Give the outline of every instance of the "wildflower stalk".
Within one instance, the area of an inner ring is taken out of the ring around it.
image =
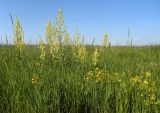
[[[53,58],[55,58],[57,53],[58,53],[59,49],[59,45],[60,47],[59,43],[57,35],[58,35],[58,31],[56,27],[54,25],[53,27],[51,23],[49,20],[46,26],[45,33],[45,35],[49,49],[49,52]]]
[[[40,38],[39,43],[40,55],[40,59],[42,62],[45,58],[45,53],[46,55],[45,49],[45,45],[41,37]]]
[[[98,52],[97,48],[96,48],[93,53],[92,56],[92,61],[94,66],[96,66],[98,62],[99,53]]]
[[[20,23],[18,18],[17,16],[14,24],[14,45],[16,46],[16,50],[17,48],[19,52],[22,53],[24,47],[23,42],[23,35],[22,26],[21,28]]]
[[[85,45],[81,45],[80,47],[79,45],[78,52],[78,58],[83,62],[86,60],[87,52]]]
[[[68,34],[66,27],[64,31],[65,33],[65,34],[63,42],[64,45],[68,45],[70,40],[69,32]]]
[[[80,43],[80,36],[78,32],[79,31],[76,31],[75,38],[75,46],[73,46],[73,51],[74,57],[75,57],[81,61],[82,62],[84,62],[86,60],[87,52],[85,45],[82,43]]]
[[[52,41],[52,29],[53,31],[52,27],[53,29],[51,22],[49,20],[48,23],[47,23],[45,32],[47,43],[47,44],[51,45],[50,44]]]
[[[63,13],[61,9],[58,9],[58,14],[57,12],[56,20],[55,27],[57,31],[57,37],[60,44],[62,44],[63,34],[63,24],[64,26],[63,17]]]
[[[105,32],[102,43],[102,47],[101,50],[104,51],[105,51],[109,44],[108,41],[108,34],[106,33]]]

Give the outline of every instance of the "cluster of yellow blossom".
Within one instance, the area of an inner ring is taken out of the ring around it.
[[[144,96],[145,94],[145,98],[146,96],[150,99],[148,100],[146,99],[145,102],[147,105],[153,104],[157,104],[158,102],[157,98],[156,100],[155,91],[155,82],[151,79],[149,79],[153,76],[152,75],[150,71],[146,72],[145,72],[144,77],[143,75],[138,77],[139,76],[135,76],[135,77],[131,79],[131,82],[137,89],[138,90],[141,92],[141,96]]]
[[[86,78],[87,82],[89,80],[95,80],[96,82],[97,83],[103,81],[105,73],[104,72],[104,71],[98,68],[97,67],[94,71],[90,71],[86,74]]]
[[[56,32],[56,39],[57,39],[59,44],[61,45],[62,43],[64,31],[63,29],[64,27],[63,14],[62,10],[59,8],[57,13],[55,23],[54,28]]]
[[[64,36],[64,32],[67,32],[63,30],[63,13],[61,9],[58,9],[58,12],[56,17],[56,21],[54,25],[53,26],[49,20],[46,26],[45,33],[45,34],[47,41],[48,46],[49,44],[49,53],[51,54],[53,58],[57,58],[57,54],[59,50],[61,45],[62,45],[62,41],[64,37],[65,45],[67,43],[69,39],[69,35],[67,34]]]
[[[83,45],[79,47],[78,50],[78,57],[81,61],[85,61],[87,53],[86,47]]]
[[[21,53],[22,51],[24,46],[23,45],[23,35],[22,26],[21,28],[20,23],[18,18],[17,16],[14,24],[14,43],[18,50],[20,50]]]
[[[94,72],[93,71],[89,71],[86,75],[86,80],[92,80],[94,76]]]
[[[94,66],[97,65],[98,61],[99,54],[97,48],[96,48],[92,55],[92,61]]]
[[[38,82],[38,76],[37,75],[33,75],[32,78],[32,84],[37,84]]]
[[[51,57],[57,58],[57,54],[60,48],[60,44],[57,42],[51,46],[50,45],[50,50],[49,48],[50,54],[53,56]]]
[[[137,84],[143,87],[147,87],[149,83],[148,79],[149,79],[150,76],[151,78],[151,72],[149,71],[145,73],[144,76],[136,76],[132,78],[131,79],[131,83],[136,84]]]
[[[142,82],[140,77],[136,76],[135,77],[131,79],[131,82],[134,84],[140,84]]]
[[[105,33],[103,38],[102,47],[104,48],[108,47],[108,35],[109,34]]]
[[[78,32],[79,31],[76,31],[75,38],[75,46],[71,46],[74,48],[72,48],[74,57],[78,58],[79,59],[83,62],[86,60],[87,52],[85,45],[82,43],[80,43],[80,36]]]
[[[143,80],[140,85],[139,87],[142,89],[148,89],[149,83],[147,80]]]
[[[98,82],[102,81],[104,77],[104,73],[103,70],[102,70],[98,68],[96,68],[95,71],[96,82]]]
[[[48,46],[49,44],[49,51],[53,58],[54,57],[55,57],[59,49],[60,45],[57,38],[57,32],[58,34],[57,29],[56,27],[55,29],[54,25],[53,27],[50,21],[49,20],[46,26],[45,33],[45,34],[47,41]]]
[[[47,42],[50,46],[50,44],[52,41],[52,35],[53,37],[52,32],[53,28],[51,22],[49,20],[46,26],[45,34],[46,36]]]
[[[146,73],[146,77],[150,77],[151,76],[151,72],[149,71],[147,72]]]

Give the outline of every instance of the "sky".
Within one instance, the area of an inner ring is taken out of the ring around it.
[[[113,44],[123,45],[127,43],[128,37],[128,28],[130,28],[130,40],[131,38],[134,45],[156,44],[160,44],[160,0],[0,0],[0,37],[2,37],[2,40],[5,41],[5,36],[9,37],[13,37],[13,27],[9,15],[11,14],[13,17],[18,16],[22,27],[24,31],[24,41],[26,42],[30,41],[33,43],[37,43],[39,39],[39,36],[42,36],[44,39],[45,27],[48,20],[50,20],[53,24],[55,21],[55,17],[59,7],[63,10],[64,19],[64,23],[71,37],[73,37],[77,29],[82,36],[84,36],[84,41],[90,45],[95,36],[95,44],[101,44],[102,39],[105,32],[107,32],[109,41]]]

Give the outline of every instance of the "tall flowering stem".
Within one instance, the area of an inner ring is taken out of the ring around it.
[[[52,38],[53,34],[52,36],[53,30],[52,32],[53,28],[52,25],[50,21],[49,20],[46,26],[45,33],[45,35],[47,40],[47,44],[49,44],[50,45],[52,41]]]
[[[87,54],[87,50],[84,44],[82,43],[80,43],[80,36],[78,32],[79,31],[76,31],[75,38],[75,45],[73,47],[73,51],[74,57],[78,58],[81,62],[84,62],[86,59]]]
[[[58,13],[57,13],[55,26],[57,33],[57,37],[60,44],[62,44],[63,36],[63,27],[64,23],[63,18],[63,13],[61,9],[58,9]]]
[[[109,45],[108,39],[108,35],[109,34],[105,33],[103,38],[101,51],[105,51],[106,49]]]
[[[18,17],[16,17],[16,19],[14,23],[14,44],[16,47],[20,52],[21,54],[22,52],[24,47],[23,42],[23,35],[22,26],[21,28],[20,23]]]
[[[94,66],[96,66],[98,62],[99,53],[98,52],[97,48],[96,48],[93,53],[92,56],[92,61]]]
[[[46,54],[45,49],[45,45],[41,37],[40,38],[39,44],[40,54],[40,59],[42,62],[45,58],[45,52]]]
[[[82,46],[79,46],[78,51],[78,56],[77,56],[83,63],[86,59],[87,53],[86,47],[84,45],[80,45]]]

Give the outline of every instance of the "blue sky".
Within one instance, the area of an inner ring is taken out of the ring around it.
[[[44,37],[45,26],[49,18],[53,23],[55,20],[55,16],[59,7],[62,9],[64,14],[64,19],[65,25],[68,29],[71,36],[73,36],[77,28],[81,34],[85,36],[85,42],[91,43],[94,36],[96,44],[100,44],[103,36],[104,32],[108,32],[110,42],[113,44],[126,44],[127,40],[127,31],[129,26],[131,33],[131,37],[133,41],[133,44],[139,45],[146,44],[156,44],[160,43],[160,0],[0,0],[0,36],[4,38],[6,34],[9,37],[11,37],[13,33],[12,30],[12,26],[11,21],[8,14],[12,14],[13,17],[18,16],[24,31],[25,37],[25,42],[30,40],[33,42],[37,42],[40,35]]]

